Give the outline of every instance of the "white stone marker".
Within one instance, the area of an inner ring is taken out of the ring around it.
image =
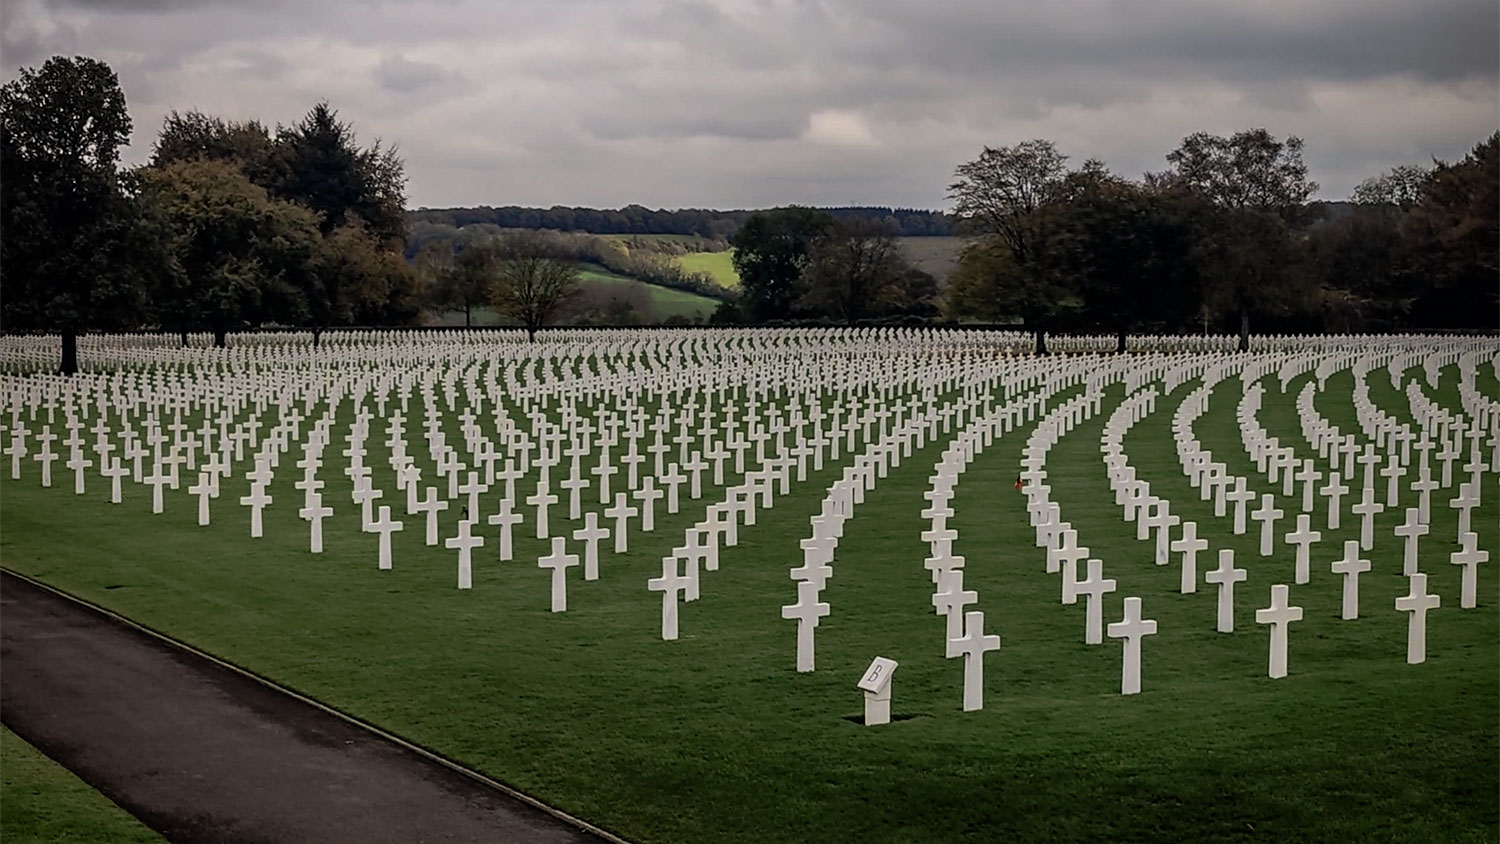
[[[1234,567],[1234,549],[1220,549],[1219,554],[1219,566],[1204,575],[1205,582],[1218,584],[1216,631],[1222,633],[1232,633],[1234,629],[1234,584],[1246,580],[1248,576],[1247,570]]]
[[[1361,530],[1360,541],[1362,550],[1370,550],[1373,546],[1374,530],[1373,532],[1374,517],[1385,509],[1384,505],[1375,500],[1372,488],[1366,487],[1363,492],[1363,497],[1360,502],[1351,507],[1351,512],[1361,517]]]
[[[1207,550],[1209,546],[1207,540],[1197,536],[1195,522],[1185,521],[1182,525],[1182,538],[1173,541],[1170,546],[1171,550],[1182,554],[1182,561],[1179,590],[1183,594],[1191,594],[1197,591],[1196,557],[1199,552]]]
[[[1341,618],[1345,620],[1352,620],[1358,617],[1359,574],[1371,570],[1371,561],[1360,558],[1360,548],[1357,540],[1347,540],[1344,544],[1344,557],[1330,564],[1333,573],[1343,575]]]
[[[1477,601],[1477,565],[1488,560],[1490,552],[1477,548],[1478,536],[1472,532],[1464,532],[1460,538],[1461,550],[1452,552],[1449,563],[1463,566],[1460,607],[1466,609],[1475,608]]]
[[[888,724],[890,720],[890,703],[893,674],[898,665],[896,661],[882,657],[876,657],[865,671],[857,685],[864,693],[864,726],[872,726]]]
[[[305,501],[305,506],[297,512],[299,516],[310,523],[310,553],[323,553],[323,537],[322,520],[332,516],[334,511],[331,507],[323,506],[320,493],[312,492]]]
[[[425,513],[426,523],[425,544],[430,547],[439,545],[438,520],[438,513],[449,508],[448,502],[438,498],[438,490],[434,487],[425,487],[425,498],[418,501],[418,511]]]
[[[538,559],[537,566],[552,570],[550,611],[554,613],[566,611],[566,570],[579,564],[579,558],[576,554],[568,553],[565,547],[566,537],[552,537],[551,553]]]
[[[679,573],[678,559],[674,554],[662,557],[662,573],[660,577],[649,579],[647,585],[648,590],[661,592],[663,596],[662,611],[662,639],[666,641],[676,641],[679,635],[678,614],[678,599],[687,586],[687,581]]]
[[[207,472],[200,472],[195,483],[189,487],[188,492],[198,497],[197,525],[202,526],[210,526],[210,509],[209,502],[214,491],[213,485],[210,480]]]
[[[1255,615],[1257,623],[1271,625],[1268,676],[1273,679],[1280,679],[1287,675],[1288,639],[1288,627],[1291,622],[1300,621],[1303,616],[1303,608],[1289,605],[1289,585],[1277,584],[1272,586],[1270,607],[1257,610]]]
[[[1270,494],[1263,494],[1261,498],[1260,507],[1251,514],[1252,518],[1261,524],[1259,552],[1261,556],[1270,556],[1273,550],[1275,522],[1286,513],[1279,508],[1275,507],[1274,497]]]
[[[614,541],[614,552],[618,554],[628,553],[628,519],[640,513],[637,507],[629,505],[627,492],[620,492],[616,494],[614,504],[604,511],[605,518],[614,519],[614,526],[611,531]]]
[[[1103,637],[1102,604],[1103,595],[1116,590],[1116,580],[1103,578],[1103,561],[1094,557],[1087,562],[1087,577],[1075,585],[1075,592],[1086,596],[1086,620],[1085,643],[1092,645],[1102,644]]]
[[[474,548],[481,547],[484,543],[484,537],[472,534],[472,528],[476,522],[470,519],[459,520],[457,536],[444,539],[444,545],[448,550],[459,550],[458,589],[465,590],[472,588],[472,552]]]
[[[963,589],[963,568],[954,568],[943,571],[940,585],[931,600],[937,613],[946,617],[946,630],[945,639],[957,639],[963,637],[963,628],[965,608],[970,604],[976,603],[978,599],[977,591]]]
[[[514,511],[512,500],[508,498],[501,498],[498,512],[487,517],[487,523],[500,527],[498,545],[499,557],[500,561],[509,561],[513,559],[513,528],[523,520],[522,514]]]
[[[819,590],[817,584],[807,580],[798,581],[798,599],[795,604],[785,605],[781,608],[782,619],[797,620],[796,670],[800,673],[815,671],[814,631],[819,625],[821,618],[830,614],[830,607],[829,603],[819,601]]]
[[[546,482],[539,482],[533,495],[526,497],[525,503],[536,508],[535,525],[537,539],[549,539],[548,513],[550,505],[558,503],[559,497],[549,492]]]
[[[391,507],[387,505],[379,505],[379,518],[371,522],[365,531],[379,533],[378,562],[378,568],[383,571],[392,569],[391,554],[391,533],[403,531],[404,527],[403,522],[391,520]]]
[[[1126,597],[1124,601],[1124,616],[1122,620],[1108,624],[1108,635],[1112,638],[1124,639],[1121,690],[1122,695],[1138,694],[1141,689],[1141,638],[1147,635],[1154,635],[1157,631],[1157,621],[1141,618],[1141,597]]]
[[[598,512],[590,511],[585,514],[583,527],[572,532],[573,539],[584,543],[584,555],[583,560],[584,580],[593,581],[598,579],[598,543],[609,536],[609,530],[598,523]]]
[[[1410,591],[1408,595],[1396,598],[1395,603],[1396,610],[1410,613],[1408,621],[1408,639],[1406,660],[1408,664],[1419,664],[1425,662],[1426,654],[1426,619],[1427,611],[1440,607],[1440,597],[1436,594],[1427,594],[1426,573],[1417,572],[1409,576]]]
[[[1310,529],[1311,516],[1306,513],[1297,515],[1296,529],[1285,536],[1285,541],[1296,547],[1294,581],[1298,584],[1307,584],[1310,579],[1310,545],[1321,540],[1321,532]]]
[[[266,494],[264,487],[252,483],[250,495],[239,498],[240,504],[251,508],[250,537],[259,539],[262,535],[262,512],[264,508],[273,502],[272,497]]]
[[[1404,539],[1403,573],[1409,577],[1418,572],[1418,546],[1419,538],[1429,532],[1429,526],[1421,521],[1419,508],[1407,508],[1405,512],[1406,517],[1405,522],[1395,528],[1394,534]]]
[[[947,640],[946,658],[964,657],[964,669],[963,711],[971,711],[983,709],[983,653],[1000,649],[1000,637],[996,635],[983,635],[984,615],[983,611],[971,611],[965,615],[965,635],[960,638]]]
[[[1348,487],[1341,483],[1341,478],[1339,472],[1331,472],[1327,482],[1319,491],[1328,499],[1327,524],[1327,529],[1331,531],[1339,529],[1341,512],[1340,500],[1342,496],[1350,491]]]

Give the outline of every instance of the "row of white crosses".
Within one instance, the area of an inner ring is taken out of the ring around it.
[[[1438,599],[1426,593],[1426,577],[1417,571],[1416,540],[1427,532],[1425,514],[1420,508],[1408,508],[1406,521],[1395,531],[1404,541],[1404,572],[1411,580],[1411,593],[1396,604],[1398,609],[1412,613],[1409,629],[1408,658],[1415,663],[1425,657],[1425,613]],[[1191,421],[1205,410],[1211,383],[1206,380],[1206,386],[1189,393],[1173,420],[1184,470],[1206,498],[1215,465],[1206,459],[1191,432]],[[1342,617],[1349,620],[1358,616],[1358,575],[1370,568],[1369,562],[1358,557],[1361,549],[1368,550],[1373,541],[1370,518],[1381,506],[1371,503],[1368,485],[1366,500],[1353,508],[1363,519],[1360,540],[1346,542],[1344,556],[1332,564],[1333,573],[1344,575]],[[1289,605],[1285,586],[1274,587],[1272,607],[1257,613],[1258,622],[1273,624],[1270,673],[1273,678],[1286,675],[1286,624],[1300,618],[1300,609]],[[1233,584],[1246,578],[1246,570],[1233,568],[1232,550],[1220,550],[1220,568],[1206,575],[1208,580],[1220,586],[1217,630],[1232,632]],[[1473,607],[1474,567],[1488,555],[1475,547],[1473,535],[1461,528],[1462,550],[1454,553],[1452,563],[1465,565],[1461,606]],[[1308,546],[1322,535],[1309,527],[1307,513],[1299,514],[1297,529],[1285,537],[1288,543],[1296,546],[1296,583],[1307,583],[1310,566]],[[1252,431],[1246,442],[1256,457],[1255,445],[1266,440],[1264,432],[1253,433],[1258,426],[1244,424],[1252,416],[1260,393],[1252,386],[1245,394],[1254,398],[1240,405],[1241,432]],[[1338,528],[1337,496],[1346,490],[1324,490],[1330,497],[1329,529]],[[1239,496],[1229,493],[1236,505],[1235,532],[1243,529],[1243,491]],[[1270,518],[1280,513],[1266,498],[1255,518]],[[1262,531],[1261,554],[1268,554],[1268,532]],[[1183,537],[1184,565],[1192,549]],[[1470,506],[1462,494],[1454,506]],[[1216,515],[1225,515],[1221,496]],[[1429,490],[1419,486],[1415,489],[1424,496]],[[1299,402],[1304,408],[1307,402],[1299,395]],[[1228,483],[1216,487],[1222,491]]]
[[[1127,695],[1140,693],[1142,670],[1141,646],[1144,637],[1157,633],[1157,622],[1142,616],[1142,600],[1136,596],[1125,597],[1123,618],[1106,626],[1103,619],[1103,597],[1117,589],[1116,580],[1104,577],[1104,560],[1090,556],[1090,548],[1079,545],[1077,531],[1064,518],[1058,504],[1052,501],[1045,468],[1047,455],[1053,446],[1074,427],[1091,418],[1102,408],[1102,388],[1114,382],[1125,381],[1127,388],[1174,365],[1171,361],[1125,360],[1115,366],[1095,369],[1084,391],[1063,402],[1044,417],[1029,436],[1022,453],[1020,480],[1027,500],[1028,518],[1035,532],[1037,545],[1045,550],[1046,572],[1061,575],[1061,603],[1074,606],[1081,595],[1084,599],[1084,642],[1091,645],[1102,644],[1106,634],[1123,642],[1120,693]],[[1085,561],[1086,577],[1078,578],[1078,562]]]

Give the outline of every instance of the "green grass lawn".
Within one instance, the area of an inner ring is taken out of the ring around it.
[[[81,844],[126,844],[164,841],[159,835],[64,768],[42,754],[7,728],[0,728],[0,839],[9,844],[39,844],[43,842],[77,842]]]
[[[955,492],[956,552],[967,556],[966,583],[1004,645],[986,658],[984,711],[961,713],[962,664],[943,658],[943,623],[932,611],[921,496],[943,443],[926,445],[880,482],[848,523],[824,599],[833,609],[817,632],[817,672],[794,672],[795,625],[779,615],[797,596],[788,572],[837,465],[792,488],[704,575],[702,600],[682,606],[680,642],[659,641],[660,596],[644,589],[704,502],[633,536],[630,555],[603,554],[598,583],[570,577],[567,613],[547,612],[548,573],[533,565],[544,544],[518,530],[516,563],[495,562],[493,540],[477,554],[472,592],[455,591],[454,552],[424,547],[418,520],[394,537],[394,571],[376,570],[374,535],[359,533],[337,447],[327,449],[325,497],[339,512],[325,527],[329,553],[310,556],[291,469],[276,472],[264,539],[247,541],[243,470],[226,483],[210,528],[196,528],[194,498],[171,491],[165,515],[149,514],[149,488],[129,486],[125,504],[110,506],[101,478],[75,498],[67,471],[54,489],[40,489],[34,463],[18,483],[2,472],[4,564],[124,614],[491,775],[636,842],[667,842],[1314,841],[1486,842],[1496,840],[1500,745],[1500,566],[1494,558],[1500,514],[1492,481],[1472,521],[1493,558],[1479,569],[1479,609],[1458,610],[1459,569],[1446,563],[1456,515],[1438,503],[1421,564],[1444,605],[1430,615],[1428,663],[1404,664],[1406,620],[1391,604],[1405,589],[1394,509],[1381,514],[1357,621],[1338,620],[1339,582],[1326,568],[1358,520],[1315,547],[1312,584],[1293,588],[1307,616],[1291,630],[1290,677],[1266,678],[1267,629],[1252,620],[1274,583],[1290,582],[1290,556],[1258,557],[1254,534],[1236,537],[1199,500],[1177,466],[1169,421],[1188,384],[1167,396],[1125,438],[1132,466],[1218,547],[1233,547],[1250,580],[1239,585],[1235,634],[1215,634],[1213,591],[1176,595],[1177,565],[1158,567],[1111,500],[1097,444],[1104,419],[1123,394],[1115,385],[1100,412],[1055,445],[1047,463],[1054,498],[1120,587],[1105,599],[1105,620],[1119,619],[1124,597],[1138,595],[1161,631],[1144,642],[1144,693],[1119,696],[1120,644],[1083,645],[1083,606],[1061,606],[1013,482],[1028,425],[999,439],[970,465]],[[1194,431],[1233,471],[1254,476],[1234,425],[1239,381],[1224,381]],[[865,729],[855,682],[876,654],[897,659],[891,726]],[[1292,403],[1301,378],[1284,394],[1270,381],[1260,422],[1305,455]],[[1356,430],[1347,372],[1332,379],[1318,409],[1345,430]],[[1394,414],[1405,405],[1380,372],[1370,377],[1371,399]],[[373,420],[367,465],[385,467],[384,420]],[[1451,368],[1437,398],[1458,408]],[[457,507],[444,514],[443,536],[453,535]],[[456,412],[446,413],[450,441],[458,441]],[[554,508],[554,526],[577,527]]]
[[[586,270],[579,274],[583,286],[594,286],[609,290],[626,290],[636,286],[644,289],[655,319],[660,320],[676,315],[692,318],[706,318],[719,304],[718,300],[681,290],[648,284],[634,279],[605,272]]]
[[[729,250],[720,252],[696,252],[678,256],[677,261],[686,271],[704,273],[711,277],[717,284],[730,289],[738,289],[740,281],[732,262],[732,254]]]

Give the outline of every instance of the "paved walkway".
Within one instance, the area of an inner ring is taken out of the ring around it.
[[[10,574],[0,574],[0,711],[5,725],[174,842],[311,842],[377,844],[384,842],[597,842],[606,840],[525,801],[291,695]]]

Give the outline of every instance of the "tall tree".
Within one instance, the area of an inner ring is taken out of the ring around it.
[[[498,252],[493,242],[472,243],[461,247],[455,255],[455,243],[450,240],[429,243],[419,254],[415,264],[417,272],[428,286],[427,302],[437,307],[463,311],[466,327],[472,327],[473,310],[491,302]]]
[[[267,190],[277,190],[288,176],[284,171],[284,157],[278,153],[276,141],[265,126],[255,120],[243,121],[228,120],[195,110],[180,112],[173,110],[166,116],[154,146],[150,166],[158,167],[201,159],[232,163],[253,183]]]
[[[301,275],[303,301],[306,307],[307,322],[317,345],[324,330],[339,325],[388,325],[409,322],[420,310],[419,293],[413,272],[400,253],[379,248],[360,223],[351,222],[337,228],[324,238],[306,272]]]
[[[123,190],[117,168],[120,148],[127,144],[132,124],[116,74],[105,63],[87,57],[52,57],[40,69],[24,68],[18,77],[0,88],[0,174],[0,278],[4,278],[0,312],[8,328],[57,330],[62,336],[61,372],[71,374],[77,370],[77,334],[85,330],[134,326],[142,310],[141,284],[134,274],[147,271],[133,261],[140,212]]]
[[[906,282],[911,268],[888,225],[879,221],[857,218],[846,218],[835,222],[811,244],[807,263],[803,272],[803,294],[800,301],[803,306],[812,310],[832,314],[850,326],[866,317],[898,309],[906,304]]]
[[[1401,230],[1414,257],[1414,279],[1420,282],[1411,315],[1420,327],[1500,327],[1500,291],[1496,276],[1500,276],[1500,131],[1477,145],[1461,162],[1439,164],[1424,185],[1422,196],[1401,221]]]
[[[345,224],[360,223],[382,248],[404,250],[407,228],[404,206],[405,177],[402,161],[394,148],[384,146],[378,141],[368,149],[359,147],[349,125],[337,119],[337,112],[321,101],[296,125],[278,130],[276,139],[284,175],[274,194],[302,203],[320,215],[320,227],[326,236]]]
[[[1117,351],[1124,352],[1127,332],[1176,329],[1191,319],[1201,300],[1193,251],[1196,242],[1194,218],[1204,209],[1189,195],[1155,191],[1143,185],[1112,178],[1091,180],[1066,202],[1053,210],[1051,225],[1055,232],[1046,259],[1079,295],[1082,317],[1092,326],[1117,334]]]
[[[1392,206],[1404,211],[1409,209],[1419,201],[1432,174],[1432,170],[1418,165],[1400,165],[1379,176],[1364,180],[1353,191],[1350,198],[1356,204],[1374,206]]]
[[[1045,331],[1077,299],[1047,267],[1041,257],[1048,247],[1045,209],[1065,199],[1070,187],[1065,158],[1051,140],[1035,139],[1009,147],[985,147],[978,159],[959,165],[948,191],[961,229],[980,237],[960,257],[963,291],[950,299],[950,307],[968,304],[981,308],[990,318],[1021,318],[1034,335],[1036,354],[1046,353]],[[1091,173],[1099,168],[1091,161],[1084,172]]]
[[[520,322],[527,330],[529,339],[534,341],[536,332],[555,318],[559,313],[579,292],[577,266],[554,248],[552,242],[531,232],[513,232],[501,238],[496,245],[492,293],[494,305],[501,313]]]
[[[804,207],[793,206],[752,215],[729,241],[733,249],[732,262],[741,280],[741,308],[750,321],[761,322],[790,316],[796,301],[800,279],[813,243],[832,223],[832,218],[825,213]]]
[[[199,158],[144,170],[141,201],[153,205],[162,216],[171,260],[165,284],[154,294],[162,324],[185,330],[201,326],[211,329],[217,346],[222,347],[230,328],[272,320],[292,322],[304,314],[305,274],[321,244],[315,216],[305,208],[272,199],[231,162]]]
[[[1227,138],[1202,132],[1185,137],[1177,149],[1165,156],[1172,169],[1151,177],[1152,184],[1164,190],[1185,190],[1207,198],[1217,209],[1203,230],[1206,236],[1199,252],[1208,285],[1209,301],[1220,311],[1238,315],[1240,350],[1247,350],[1251,314],[1284,311],[1305,295],[1297,273],[1295,230],[1307,221],[1307,200],[1317,191],[1317,183],[1309,180],[1302,156],[1303,142],[1293,135],[1281,141],[1262,128],[1241,131]]]

